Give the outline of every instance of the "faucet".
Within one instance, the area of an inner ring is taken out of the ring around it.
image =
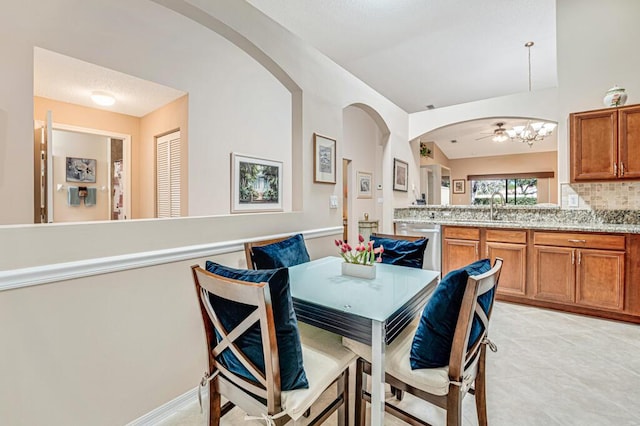
[[[495,220],[497,215],[497,207],[495,210],[495,214],[494,211],[494,199],[495,195],[498,195],[500,200],[501,200],[501,206],[505,206],[506,202],[504,197],[500,192],[496,191],[490,195],[490,220]]]

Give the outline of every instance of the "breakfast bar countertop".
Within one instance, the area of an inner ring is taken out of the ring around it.
[[[421,223],[438,225],[514,229],[534,229],[541,230],[640,234],[640,210],[592,210],[562,209],[556,206],[502,206],[497,209],[497,219],[490,220],[489,206],[413,206],[406,208],[396,208],[394,212],[394,222],[417,224]]]

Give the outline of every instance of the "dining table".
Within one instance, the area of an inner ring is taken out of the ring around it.
[[[298,320],[343,336],[370,345],[372,349],[371,400],[371,426],[380,426],[384,425],[385,359],[385,346],[392,342],[402,331],[421,311],[437,285],[440,273],[435,271],[381,263],[375,263],[376,275],[371,279],[361,278],[342,274],[343,258],[330,256],[297,265],[289,268],[291,293],[295,312]]]

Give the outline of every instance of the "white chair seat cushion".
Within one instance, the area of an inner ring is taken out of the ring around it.
[[[282,407],[293,420],[298,420],[303,414],[339,375],[343,371],[357,358],[353,352],[342,345],[340,336],[318,328],[298,322],[301,337],[304,369],[309,383],[309,388],[282,392]]]
[[[415,323],[411,323],[385,350],[385,372],[399,380],[409,385],[434,395],[444,396],[448,394],[450,382],[448,373],[449,367],[447,366],[439,368],[421,369],[412,370],[410,364],[410,355],[411,347],[416,328]],[[350,349],[358,355],[371,363],[371,346],[347,338],[343,338],[343,345]],[[473,382],[477,370],[475,365],[468,369],[464,382],[466,386]]]

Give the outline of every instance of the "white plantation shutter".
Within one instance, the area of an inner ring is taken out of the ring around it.
[[[156,198],[156,214],[158,218],[173,217],[180,217],[181,198],[180,187],[180,132],[176,132],[157,139],[156,168],[156,185],[157,189]]]

